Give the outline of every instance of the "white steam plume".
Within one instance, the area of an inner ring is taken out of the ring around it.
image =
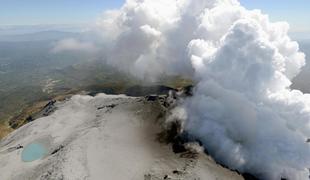
[[[234,0],[128,0],[121,9],[108,12],[97,22],[101,29],[109,46],[107,58],[108,63],[142,78],[155,79],[163,74],[189,76],[198,82],[193,97],[189,98],[181,105],[187,113],[186,130],[200,138],[205,146],[216,160],[232,168],[244,172],[250,172],[261,178],[268,179],[308,179],[310,164],[310,145],[305,142],[310,136],[310,95],[289,89],[292,78],[296,76],[305,64],[305,55],[299,52],[298,44],[290,39],[287,34],[289,28],[288,24],[283,22],[271,23],[267,15],[262,14],[259,10],[247,10]]]

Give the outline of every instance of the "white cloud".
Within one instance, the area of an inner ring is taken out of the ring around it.
[[[86,53],[94,53],[98,51],[98,49],[93,43],[89,42],[83,42],[76,39],[75,39],[69,38],[71,39],[66,39],[59,41],[56,43],[51,51],[51,52],[56,53],[68,51],[74,51]]]

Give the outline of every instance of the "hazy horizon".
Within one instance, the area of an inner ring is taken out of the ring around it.
[[[43,3],[37,0],[22,1],[14,0],[0,0],[0,2],[3,2],[0,7],[0,35],[4,28],[8,34],[10,27],[16,34],[16,29],[33,28],[39,28],[35,31],[50,30],[45,27],[52,29],[65,29],[69,31],[74,31],[88,28],[96,23],[97,19],[107,10],[120,8],[125,1],[123,0],[107,1],[93,0],[89,1],[75,0],[59,1],[61,0],[47,1]],[[268,14],[271,21],[287,21],[290,25],[290,34],[296,39],[310,39],[310,22],[306,17],[310,17],[310,13],[307,9],[310,5],[310,1],[303,0],[291,1],[288,0],[271,2],[266,0],[258,1],[244,0],[240,0],[241,5],[248,9],[260,9],[263,13]]]

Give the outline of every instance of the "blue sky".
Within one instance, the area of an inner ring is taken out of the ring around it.
[[[269,14],[270,18],[274,21],[288,21],[290,24],[293,31],[303,32],[305,31],[309,31],[310,33],[310,0],[240,0],[243,6],[247,7],[249,9],[260,9],[265,13]]]
[[[112,8],[116,8],[121,6],[123,2],[122,0],[0,0],[0,25],[22,25],[45,24],[67,24],[88,23],[94,21],[96,17],[101,14],[104,10]]]
[[[0,0],[0,25],[22,25],[45,24],[78,24],[94,22],[96,18],[106,9],[117,8],[123,4],[124,0]],[[241,0],[241,3],[246,7],[250,9],[262,9],[262,11],[269,14],[272,20],[285,20],[290,23],[293,31],[304,32],[310,32],[310,20],[306,19],[310,17],[310,0]]]

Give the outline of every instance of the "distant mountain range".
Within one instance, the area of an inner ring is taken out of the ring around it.
[[[310,93],[310,83],[309,79],[310,75],[310,39],[308,40],[303,40],[299,41],[299,43],[301,51],[305,53],[306,55],[306,62],[307,62],[306,66],[302,69],[301,73],[295,78],[294,77],[293,83],[291,87],[295,89],[298,89],[305,93]]]
[[[0,41],[11,42],[16,42],[35,41],[50,41],[59,40],[67,38],[77,38],[80,34],[81,33],[73,32],[66,32],[51,30],[47,31],[44,31],[32,33],[23,34],[13,35],[0,35]]]

